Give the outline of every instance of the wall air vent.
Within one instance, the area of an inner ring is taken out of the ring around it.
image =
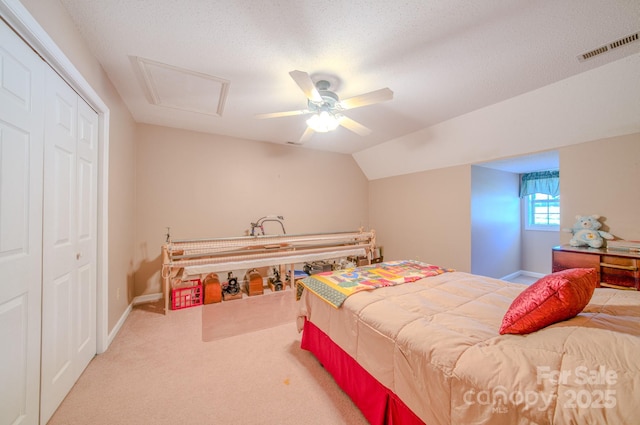
[[[583,62],[596,56],[603,54],[607,52],[638,41],[640,38],[640,31],[635,33],[627,36],[612,42],[588,52],[578,56],[578,61]]]

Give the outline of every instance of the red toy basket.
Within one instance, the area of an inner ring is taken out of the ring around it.
[[[203,304],[203,287],[200,279],[197,279],[184,282],[190,286],[173,288],[171,292],[171,309],[176,310],[195,306]]]

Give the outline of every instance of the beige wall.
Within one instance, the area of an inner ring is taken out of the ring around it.
[[[136,184],[137,188],[136,249],[135,294],[140,295],[160,292],[160,249],[165,240],[166,227],[170,227],[173,239],[242,236],[250,229],[250,223],[266,215],[283,215],[286,234],[357,230],[361,226],[368,230],[367,180],[350,155],[329,153],[263,142],[257,142],[149,125],[139,125],[138,132]],[[282,228],[276,223],[266,223],[266,233],[280,233]]]
[[[640,133],[604,139],[559,149],[560,159],[561,228],[572,228],[576,215],[599,214],[604,225],[602,229],[608,231],[621,239],[640,240]],[[561,242],[566,245],[571,237],[571,233],[561,232]]]
[[[465,165],[369,181],[369,215],[372,228],[376,230],[378,243],[383,246],[384,260],[414,259],[445,267],[449,267],[468,272],[471,268],[471,184],[471,165]]]
[[[127,308],[133,295],[133,241],[134,229],[133,225],[135,192],[134,188],[135,146],[135,124],[130,114],[101,66],[85,45],[80,35],[59,1],[22,0],[23,5],[44,29],[109,108],[111,116],[109,130],[109,201],[108,237],[109,241],[108,288],[108,329],[112,330]]]
[[[477,166],[472,166],[471,183],[471,273],[497,278],[503,277],[520,270],[521,244],[520,202],[519,193],[519,174]]]
[[[549,274],[552,270],[552,248],[560,244],[560,231],[529,230],[523,230],[522,235],[522,253],[520,270],[544,274]],[[561,198],[561,211],[565,200]]]
[[[458,166],[369,181],[370,195],[369,209],[371,226],[377,230],[379,244],[384,246],[385,259],[417,259],[468,272],[471,267],[471,185],[470,166]],[[598,214],[603,217],[604,229],[623,239],[640,240],[640,226],[637,221],[640,208],[640,190],[637,186],[640,181],[640,133],[604,139],[560,148],[561,228],[571,228],[576,214],[585,215]],[[550,273],[551,246],[570,241],[570,233],[560,232],[560,242],[557,233],[548,233],[523,236],[523,257],[520,269],[543,273]],[[477,217],[473,217],[474,229],[482,225]]]

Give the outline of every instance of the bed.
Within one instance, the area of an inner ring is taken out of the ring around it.
[[[375,285],[347,294],[338,302],[329,301],[313,284],[312,276],[301,281],[297,325],[302,334],[302,348],[312,352],[372,424],[422,424],[433,425],[466,424],[568,424],[589,423],[632,424],[640,417],[640,404],[636,400],[640,390],[640,292],[601,288],[592,289],[586,306],[574,317],[548,325],[537,331],[521,334],[499,334],[505,315],[528,286],[457,271],[441,269],[431,275],[383,285]],[[366,267],[386,269],[387,263]]]

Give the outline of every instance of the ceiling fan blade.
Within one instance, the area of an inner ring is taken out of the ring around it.
[[[308,73],[298,70],[294,70],[289,73],[290,75],[304,93],[306,97],[310,100],[314,102],[322,102],[323,100],[318,91],[315,85],[311,79]]]
[[[361,136],[365,136],[371,133],[370,129],[355,121],[343,115],[340,119],[340,125],[357,134]]]
[[[297,110],[293,111],[277,112],[273,113],[257,114],[256,113],[255,118],[261,119],[272,118],[282,117],[307,114],[313,112],[309,110],[304,109],[306,110]]]
[[[314,130],[309,127],[307,127],[301,137],[299,141],[299,143],[304,143],[308,141],[314,133]]]
[[[388,88],[385,88],[374,91],[339,101],[341,105],[343,109],[351,109],[385,101],[391,100],[393,97],[393,91]]]

